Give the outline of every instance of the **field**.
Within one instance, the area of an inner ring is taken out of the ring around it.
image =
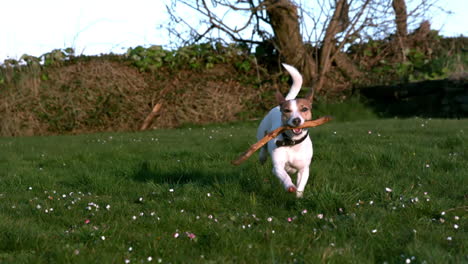
[[[348,122],[334,121],[311,130],[315,153],[309,183],[301,200],[283,191],[278,181],[271,173],[271,162],[263,166],[258,164],[256,154],[239,167],[231,166],[230,162],[254,142],[256,122],[201,126],[187,126],[178,129],[150,131],[138,133],[108,133],[67,136],[0,138],[0,263],[299,263],[468,263],[467,243],[468,177],[468,120],[412,119],[376,119]]]

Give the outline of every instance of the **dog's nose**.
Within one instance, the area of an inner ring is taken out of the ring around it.
[[[296,126],[300,125],[301,121],[300,118],[295,118],[292,120],[292,124],[295,126]]]

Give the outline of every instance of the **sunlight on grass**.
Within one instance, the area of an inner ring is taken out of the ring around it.
[[[72,136],[0,138],[0,168],[1,173],[0,190],[0,262],[13,263],[148,263],[226,262],[247,263],[267,262],[290,263],[346,262],[361,263],[460,263],[466,260],[466,229],[468,181],[468,122],[464,120],[413,119],[372,120],[351,122],[334,122],[311,130],[315,154],[311,169],[311,177],[302,200],[282,191],[281,186],[271,172],[271,163],[260,166],[255,155],[239,167],[230,166],[230,161],[254,142],[255,123],[245,123],[131,133],[109,133]]]

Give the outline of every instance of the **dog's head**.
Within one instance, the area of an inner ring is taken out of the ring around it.
[[[276,92],[276,97],[280,107],[282,123],[284,125],[288,125],[292,127],[297,127],[302,125],[306,121],[311,120],[312,116],[312,102],[313,94],[311,91],[305,98],[301,98],[290,100],[285,100],[284,96],[280,92]],[[301,135],[304,129],[297,128],[290,130],[293,136]]]

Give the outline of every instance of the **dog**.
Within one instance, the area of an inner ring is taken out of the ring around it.
[[[272,159],[273,173],[281,182],[288,192],[295,193],[298,198],[302,197],[306,185],[309,177],[309,169],[313,155],[313,146],[307,129],[294,128],[286,131],[267,143],[260,151],[259,156],[260,163],[264,164],[267,159],[269,153]],[[257,131],[257,140],[261,139],[268,133],[281,126],[287,125],[293,127],[297,127],[301,125],[306,121],[311,120],[312,114],[311,108],[312,108],[313,91],[311,90],[305,98],[296,98],[302,86],[303,78],[296,68],[286,64],[282,64],[292,77],[293,82],[289,92],[285,98],[278,90],[276,94],[276,98],[279,105],[269,111],[260,124]],[[297,173],[297,177],[296,186],[292,181],[290,175]]]

